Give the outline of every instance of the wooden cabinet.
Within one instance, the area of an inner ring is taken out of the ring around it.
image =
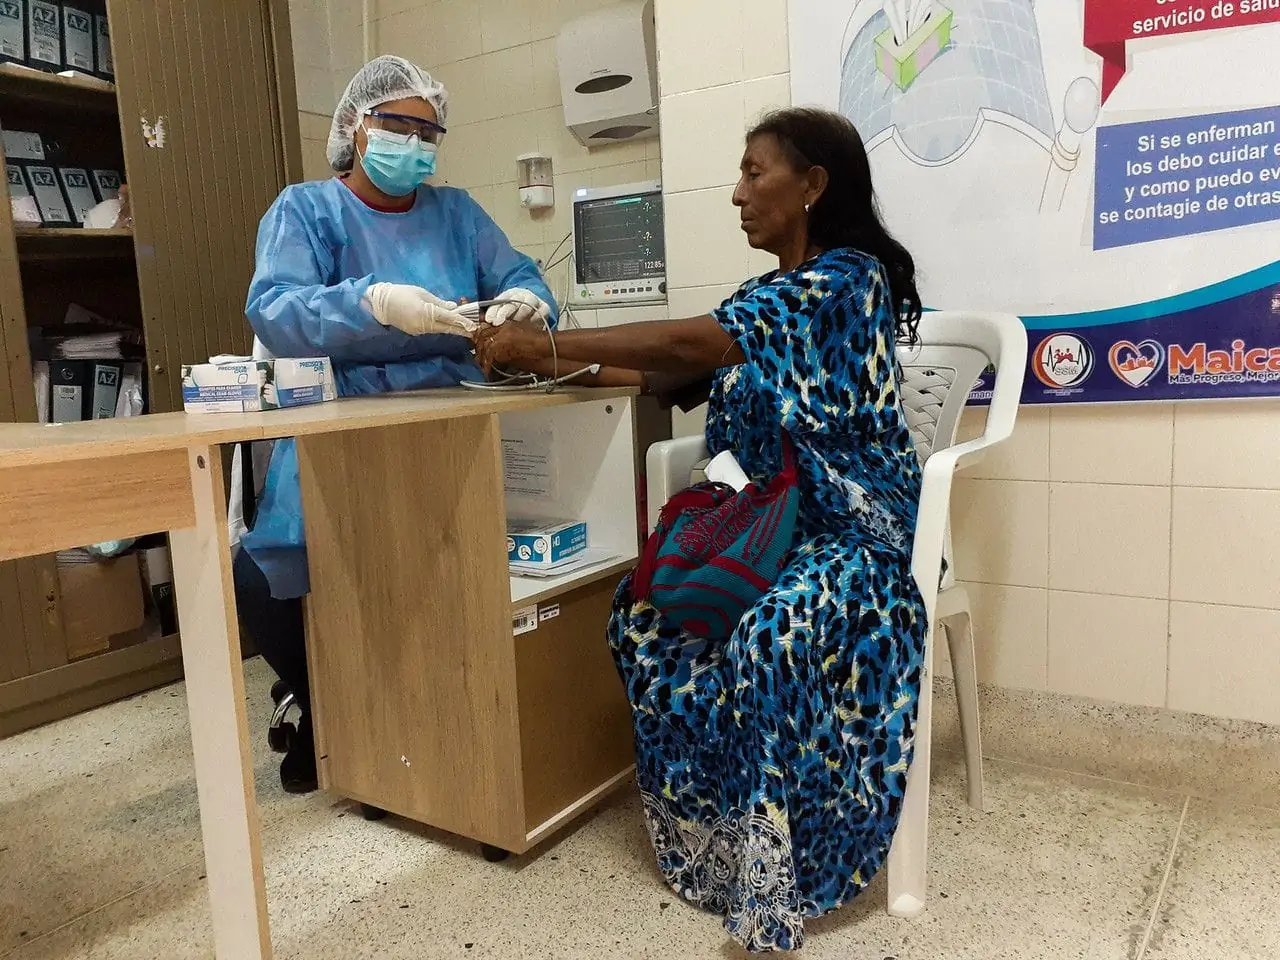
[[[247,350],[252,338],[243,314],[259,219],[285,184],[302,178],[286,0],[106,0],[115,66],[115,84],[0,66],[0,127],[31,131],[65,147],[77,166],[98,165],[125,172],[134,222],[131,229],[93,230],[15,226],[8,200],[0,207],[0,421],[23,422],[37,419],[28,330],[59,325],[70,302],[137,325],[145,344],[148,412],[181,408],[180,365],[212,354]],[[0,564],[0,735],[115,699],[180,676],[178,637],[159,637],[72,662],[68,656],[56,567],[50,556]]]
[[[298,447],[312,591],[308,599],[308,654],[320,782],[326,790],[510,852],[525,852],[571,822],[630,776],[633,764],[630,712],[605,639],[612,599],[621,577],[639,558],[635,513],[635,425],[631,398],[613,398],[531,410],[298,438]],[[590,546],[577,563],[543,575],[513,574],[508,561],[507,532],[510,520],[585,520]]]

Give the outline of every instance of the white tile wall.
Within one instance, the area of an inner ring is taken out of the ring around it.
[[[1049,516],[1050,502],[1048,486],[1042,483],[957,478],[952,498],[955,559],[958,577],[971,582],[1045,588],[1049,581]]]
[[[1271,724],[1280,723],[1280,611],[1174,602],[1171,609],[1168,707],[1176,709]]]
[[[748,129],[760,120],[768,111],[789,106],[791,101],[789,74],[784,73],[765,76],[755,79],[748,80],[743,84],[744,114],[745,125]],[[743,144],[740,139],[738,146],[740,151]]]
[[[655,8],[660,67],[660,86],[663,97],[743,81],[743,47],[738,36],[733,43],[726,34],[739,32],[743,13],[741,0],[656,0]],[[668,128],[667,139],[672,139]]]
[[[1050,412],[1048,408],[1026,407],[1019,412],[1017,427],[1013,436],[1006,442],[986,452],[983,459],[965,471],[965,476],[977,479],[994,479],[1036,481],[1048,481],[1050,466]],[[986,407],[967,409],[962,417],[957,437],[958,443],[980,436],[986,427]]]
[[[783,73],[789,70],[788,33],[785,0],[656,0],[657,33],[661,64],[660,83],[663,97]]]
[[[295,65],[321,68],[327,70],[330,66],[330,19],[325,0],[294,0],[289,5],[289,10]]]
[[[1084,593],[1165,599],[1169,598],[1170,496],[1169,487],[1053,483],[1050,489],[1049,534],[1050,553],[1049,582],[1051,589]]]
[[[1280,490],[1176,488],[1173,494],[1173,546],[1172,595],[1175,600],[1280,610]]]
[[[682,193],[666,193],[665,199],[668,269],[668,282],[673,289],[719,285],[739,284],[746,279],[746,243],[741,234],[739,216],[732,204],[733,187],[719,187]],[[739,235],[736,245],[725,241],[735,234]]]
[[[738,180],[744,128],[744,84],[734,84],[665,97],[662,104],[663,122],[686,132],[683,136],[666,138],[664,154],[664,188],[674,194],[711,187],[733,186]]]
[[[739,284],[734,283],[725,285],[688,287],[675,290],[669,295],[668,303],[671,318],[683,318],[694,317],[708,312],[718,307],[735,293]]]
[[[1280,401],[1262,401],[1180,405],[1175,409],[1174,483],[1180,486],[1231,487],[1246,489],[1280,489],[1280,431],[1270,426],[1280,416]]]
[[[1159,600],[1050,591],[1049,596],[1048,637],[1048,686],[1051,691],[1070,695],[1117,700],[1149,706],[1165,706],[1166,694],[1166,669],[1168,655],[1169,603]]]
[[[1036,533],[1024,531],[1027,495],[1004,502],[994,490],[972,490],[985,482],[1050,490],[1046,538],[1049,546],[1049,689],[1059,692],[1280,724],[1280,677],[1280,553],[1274,546],[1280,539],[1280,433],[1272,427],[1277,401],[1218,404],[1108,408],[1022,408],[1014,439],[971,471],[952,496],[958,575],[966,579],[990,577],[1005,585],[1034,582],[1040,573],[1038,550],[1027,550]],[[983,413],[967,412],[960,436],[977,435]]]
[[[1015,688],[1041,690],[1047,687],[1048,609],[1049,598],[1047,590],[997,584],[966,583],[965,587],[970,599],[979,682]],[[938,644],[945,645],[941,637]]]
[[[333,173],[328,164],[326,153],[327,140],[331,122],[331,116],[308,113],[299,113],[299,119],[303,166],[303,176],[305,180],[328,179]]]
[[[484,51],[482,17],[479,5],[473,2],[460,3],[455,0],[439,0],[430,5],[431,23],[431,46],[427,54],[429,62],[427,69],[436,69],[439,65],[478,56]],[[416,6],[411,0],[396,0],[398,4]]]
[[[1135,407],[1059,407],[1051,411],[1050,475],[1053,480],[1082,483],[1170,485],[1172,476],[1174,407],[1170,404],[1145,404]]]
[[[457,6],[470,6],[478,11],[481,29],[482,51],[486,53],[528,44],[535,39],[532,27],[531,9],[534,4],[526,0],[481,0],[467,4],[453,4]]]

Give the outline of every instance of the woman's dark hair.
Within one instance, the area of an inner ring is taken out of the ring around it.
[[[828,172],[828,186],[809,212],[809,235],[811,243],[823,250],[851,247],[876,258],[883,265],[899,318],[897,337],[914,344],[922,311],[914,261],[907,249],[892,237],[882,222],[873,188],[869,160],[862,140],[853,123],[835,112],[812,108],[787,108],[768,113],[748,134],[747,141],[766,134],[777,139],[784,156],[799,174],[818,166]]]

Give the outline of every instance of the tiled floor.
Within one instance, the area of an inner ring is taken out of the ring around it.
[[[936,762],[932,833],[932,885],[929,912],[914,922],[886,916],[882,881],[847,909],[811,924],[803,956],[815,960],[971,960],[1085,958],[1089,960],[1275,960],[1280,957],[1280,812],[1240,807],[1221,809],[1172,793],[992,761],[988,763],[988,812],[981,816],[964,805],[962,765],[945,755]],[[346,803],[320,794],[299,800],[280,793],[272,758],[264,749],[257,762],[274,941],[281,960],[476,958],[641,958],[727,960],[739,957],[715,921],[676,900],[655,873],[637,805],[628,791],[576,831],[535,855],[496,866],[484,862],[470,845],[394,820],[368,824]],[[178,960],[212,957],[182,688],[177,686],[0,742],[0,959],[9,960]],[[260,662],[246,665],[250,707],[259,730],[265,723],[269,677]]]

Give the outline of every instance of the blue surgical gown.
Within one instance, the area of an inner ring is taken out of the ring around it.
[[[461,380],[481,377],[465,338],[441,335],[411,336],[378,323],[362,301],[370,284],[386,281],[420,286],[448,301],[489,299],[514,286],[529,289],[555,308],[553,299],[533,260],[514,250],[501,230],[466,192],[453,188],[422,185],[410,210],[397,213],[381,212],[366,205],[339,179],[287,186],[263,218],[256,247],[256,271],[249,290],[245,313],[258,339],[277,357],[330,356],[341,396],[351,396],[457,385]],[[296,445],[292,439],[275,444],[254,528],[240,543],[263,571],[276,598],[303,597],[309,589]]]

